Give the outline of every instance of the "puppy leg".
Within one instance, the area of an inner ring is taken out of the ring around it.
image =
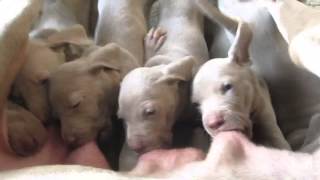
[[[8,138],[9,144],[13,151],[17,154],[23,156],[28,156],[33,154],[37,152],[42,148],[45,143],[47,139],[47,134],[46,130],[39,119],[38,119],[32,114],[21,107],[15,104],[9,103],[9,106],[7,110],[7,116],[9,120],[8,123]]]
[[[274,112],[270,101],[266,100],[265,101],[265,106],[259,111],[261,112],[257,112],[254,126],[254,138],[257,138],[257,142],[274,147],[276,147],[282,149],[291,149],[290,145],[289,144],[282,133],[278,125],[277,124],[276,117]]]
[[[147,35],[146,36],[144,41],[145,45],[145,62],[155,55],[160,48],[163,44],[165,42],[166,36],[166,32],[164,29],[160,28],[151,28]]]
[[[0,88],[0,149],[7,149],[7,119],[5,112],[7,100],[8,95],[13,82],[16,76],[20,70],[25,60],[24,55],[28,39],[28,34],[34,21],[38,17],[40,10],[41,4],[41,0],[25,1],[14,1],[4,0],[0,2],[0,12],[1,18],[0,23],[1,27],[0,32]],[[6,10],[11,7],[12,9],[9,17]]]
[[[287,139],[292,148],[292,150],[297,150],[301,148],[304,142],[305,137],[306,135],[306,131],[309,129],[305,128],[300,128],[302,129],[297,129],[290,133],[286,135],[286,139]]]
[[[28,32],[30,31],[32,24],[39,14],[41,5],[41,1],[34,0],[32,1],[26,1],[26,3],[21,3],[21,1],[0,1],[0,11],[3,18],[0,20],[0,24],[2,28],[0,30],[0,42],[1,46],[0,53],[0,103],[0,117],[3,117],[2,111],[3,112],[7,97],[9,93],[12,83],[23,64],[25,58],[22,58],[25,50],[28,38]],[[9,17],[6,13],[6,9],[11,5],[17,3],[18,3]]]
[[[301,151],[306,152],[310,152],[310,153],[315,151],[316,150],[317,150],[320,145],[320,134],[319,130],[320,126],[320,113],[313,115],[311,119],[309,124],[309,128],[307,130],[303,145],[302,146]]]

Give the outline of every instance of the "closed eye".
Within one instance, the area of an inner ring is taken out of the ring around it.
[[[156,112],[157,111],[153,108],[146,108],[145,110],[144,108],[143,114],[146,116],[151,116],[155,114]]]
[[[39,80],[39,82],[41,85],[45,85],[48,84],[48,79],[41,79],[43,80]]]
[[[79,107],[81,103],[81,101],[80,101],[76,103],[71,106],[72,109],[75,109]]]
[[[145,114],[143,115],[149,116],[154,115],[156,112],[156,110],[152,108],[149,108],[145,109],[143,113]]]

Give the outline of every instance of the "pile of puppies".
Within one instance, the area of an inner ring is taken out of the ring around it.
[[[8,104],[5,111],[8,121],[8,142],[11,149],[19,156],[29,156],[41,150],[47,141],[47,135],[53,126],[58,127],[64,143],[71,148],[78,148],[98,139],[105,153],[114,169],[130,170],[137,164],[138,156],[157,149],[192,146],[207,153],[211,137],[214,142],[215,137],[224,132],[239,132],[258,144],[274,148],[301,150],[312,152],[318,148],[316,127],[308,124],[318,125],[318,92],[308,90],[310,97],[300,101],[289,98],[300,90],[289,90],[286,97],[277,84],[285,81],[284,76],[295,74],[291,77],[308,78],[308,82],[302,85],[306,89],[313,82],[319,82],[319,68],[312,63],[313,57],[317,57],[319,46],[314,45],[314,39],[319,38],[317,23],[311,22],[299,25],[287,19],[283,20],[279,14],[287,16],[292,8],[302,9],[306,15],[319,12],[295,1],[263,1],[243,3],[218,0],[218,8],[206,0],[99,0],[97,6],[95,2],[87,1],[79,6],[94,9],[80,16],[63,0],[52,1],[48,0],[43,2],[42,13],[29,35],[25,56],[25,62],[13,82]],[[269,11],[277,24],[280,32],[289,45],[291,59],[314,74],[298,68],[284,58],[290,59],[283,44],[275,42],[280,38],[275,29],[271,29],[272,34],[268,38],[268,28],[275,27],[270,20]],[[86,35],[91,32],[88,20],[93,17],[95,7],[98,11],[98,18],[93,41]],[[238,14],[240,9],[255,7],[254,12]],[[206,34],[203,27],[208,24],[214,30]],[[294,86],[286,81],[284,88],[296,88],[300,85]],[[284,68],[282,73],[275,73],[275,68]],[[305,53],[305,46],[315,48],[307,50],[310,54]],[[280,45],[278,50],[268,44]],[[148,21],[155,26],[148,29]],[[231,18],[239,15],[241,18]],[[209,39],[213,32],[213,39]]]

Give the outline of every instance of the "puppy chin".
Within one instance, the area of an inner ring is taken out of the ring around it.
[[[209,128],[205,128],[208,134],[213,138],[219,134],[219,133],[224,132],[237,132],[241,133],[247,137],[249,139],[253,138],[252,137],[252,132],[251,128],[244,127],[240,128],[236,128],[237,127],[233,128],[224,128],[216,130],[210,130]]]

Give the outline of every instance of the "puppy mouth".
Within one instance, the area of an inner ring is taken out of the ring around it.
[[[161,149],[169,149],[171,147],[171,143],[166,141],[161,143],[156,145],[152,145],[148,147],[141,153],[139,154],[143,154],[154,150]]]
[[[219,130],[214,134],[216,135],[222,132],[238,132],[246,136],[246,137],[250,137],[248,128],[231,128],[229,129],[223,129]]]
[[[246,131],[243,129],[226,129],[228,130],[223,130],[218,133],[223,132],[233,132],[231,131],[236,132],[237,132],[241,133],[245,135],[247,135]]]

